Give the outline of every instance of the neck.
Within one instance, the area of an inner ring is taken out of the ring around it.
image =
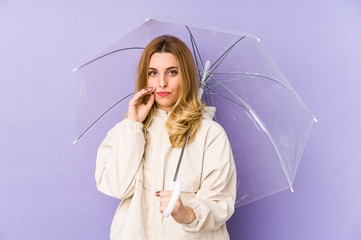
[[[156,104],[156,107],[161,110],[165,111],[167,114],[171,112],[172,110],[172,108],[163,107],[159,106]]]

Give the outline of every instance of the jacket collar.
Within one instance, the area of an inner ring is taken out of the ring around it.
[[[163,119],[168,117],[168,115],[172,112],[168,112],[168,114],[166,111],[159,108],[155,107],[155,116]]]
[[[203,118],[208,119],[213,119],[215,115],[216,109],[215,107],[210,106],[206,106],[203,110]],[[156,107],[155,108],[155,116],[163,119],[168,117],[171,112],[168,112],[168,113],[164,110],[160,109]]]
[[[216,107],[208,106],[206,106],[203,110],[203,118],[207,119],[211,119],[212,120],[214,118],[216,110]]]

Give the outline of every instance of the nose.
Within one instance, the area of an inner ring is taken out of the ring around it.
[[[165,74],[161,74],[158,80],[158,84],[160,88],[164,88],[167,87],[168,83],[167,85],[167,80]]]

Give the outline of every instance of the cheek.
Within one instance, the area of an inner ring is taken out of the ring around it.
[[[180,85],[180,80],[178,77],[173,83],[173,89],[179,93],[180,91],[181,86]]]
[[[156,81],[154,79],[150,78],[148,80],[148,87],[156,87]]]

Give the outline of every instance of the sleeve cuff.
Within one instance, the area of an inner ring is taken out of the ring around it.
[[[136,130],[141,130],[142,132],[143,128],[143,123],[138,122],[127,118],[126,117],[123,121],[124,126],[132,128]]]
[[[188,207],[194,211],[196,217],[194,221],[189,224],[181,224],[183,225],[183,229],[188,232],[196,232],[200,230],[200,229],[203,225],[209,213],[209,208],[199,202],[194,199],[192,199],[187,202],[183,204],[187,207]]]

